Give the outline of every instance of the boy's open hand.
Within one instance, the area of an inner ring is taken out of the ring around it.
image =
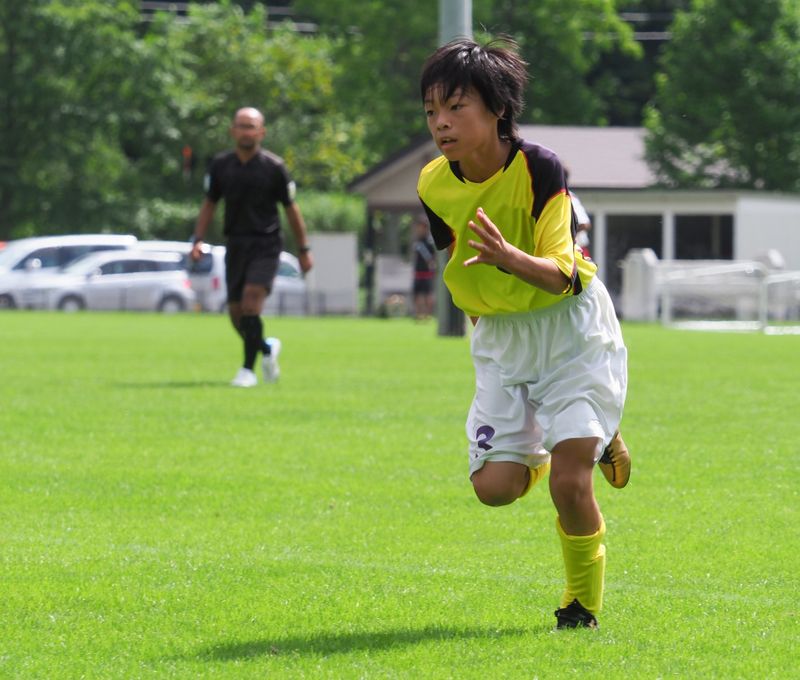
[[[481,240],[469,240],[467,245],[478,251],[477,255],[464,261],[464,266],[470,266],[476,264],[485,264],[501,266],[506,262],[510,254],[511,246],[507,243],[499,230],[480,206],[476,213],[476,221],[470,220],[468,226]]]

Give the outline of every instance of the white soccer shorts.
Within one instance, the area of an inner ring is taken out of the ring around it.
[[[601,281],[595,277],[583,292],[544,309],[521,314],[480,317],[472,335],[471,348],[476,378],[476,390],[466,423],[469,442],[470,476],[488,461],[512,461],[534,467],[549,461],[549,453],[557,443],[570,438],[597,437],[603,441],[597,452],[598,458],[619,427],[627,389],[627,353],[610,296]]]

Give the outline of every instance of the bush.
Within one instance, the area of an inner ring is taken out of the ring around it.
[[[298,202],[309,232],[355,232],[361,244],[366,224],[366,205],[363,197],[342,193],[330,193],[310,191],[302,191],[298,197]],[[122,226],[141,239],[188,240],[192,234],[202,197],[198,196],[194,201],[169,201],[157,199],[144,203],[131,217],[130,223]],[[209,242],[223,242],[222,227],[224,202],[220,202],[207,237]],[[288,249],[294,250],[293,233],[283,217],[285,241]]]
[[[133,214],[129,230],[139,238],[147,240],[152,239],[176,240],[180,241],[187,240],[191,237],[200,206],[201,198],[191,202],[172,202],[161,199],[155,199],[145,203]],[[213,240],[210,235],[208,240]]]
[[[298,202],[309,232],[354,232],[361,236],[366,228],[366,205],[364,197],[342,193],[332,193],[312,191],[302,191],[298,197]]]

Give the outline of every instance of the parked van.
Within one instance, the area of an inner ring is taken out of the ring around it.
[[[132,235],[92,234],[33,237],[9,241],[4,248],[0,250],[0,310],[20,307],[19,290],[26,288],[37,274],[54,272],[86,254],[99,251],[125,249],[136,246],[137,238]]]

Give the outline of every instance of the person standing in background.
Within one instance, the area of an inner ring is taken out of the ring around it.
[[[592,228],[592,224],[588,214],[578,196],[569,188],[572,206],[577,222],[577,229],[575,239],[576,244],[581,247],[585,257],[591,258],[590,248],[589,250],[590,240],[589,232]],[[565,167],[565,175],[568,183],[569,173]]]
[[[414,233],[413,252],[413,286],[414,312],[417,320],[423,320],[432,316],[434,311],[434,281],[436,269],[436,260],[435,247],[425,217],[421,215],[415,219],[413,226]]]
[[[203,242],[219,201],[225,200],[224,231],[226,242],[225,259],[228,307],[231,323],[243,341],[244,357],[243,364],[230,384],[237,387],[253,387],[259,382],[253,369],[258,353],[262,352],[262,369],[264,382],[274,382],[280,375],[278,359],[282,344],[278,338],[264,338],[261,312],[277,271],[283,243],[278,204],[282,205],[297,244],[299,262],[303,273],[309,272],[313,265],[305,224],[295,198],[296,189],[282,158],[260,146],[265,135],[264,117],[258,109],[246,107],[236,111],[230,130],[236,148],[216,155],[211,162],[206,179],[206,193],[194,229],[191,257],[197,261],[201,256]]]

